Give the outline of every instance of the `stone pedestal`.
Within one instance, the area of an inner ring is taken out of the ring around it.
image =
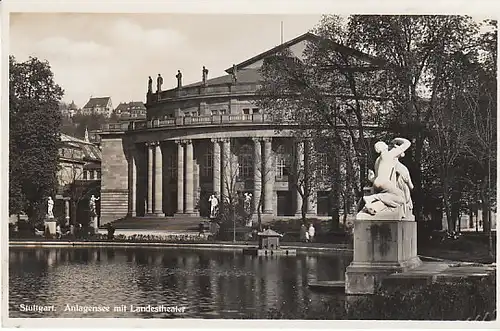
[[[98,232],[98,217],[96,216],[91,216],[90,225],[89,223],[90,228],[93,228],[94,229],[94,233]]]
[[[56,218],[50,217],[46,219],[44,224],[45,226],[45,234],[50,237],[53,238],[57,237],[56,236],[56,231],[57,223],[55,219]]]
[[[417,225],[413,216],[404,218],[401,212],[393,212],[374,216],[363,213],[358,213],[354,225],[354,257],[352,263],[346,268],[346,294],[373,294],[380,287],[382,279],[391,274],[404,272],[416,267],[422,263],[417,254]]]

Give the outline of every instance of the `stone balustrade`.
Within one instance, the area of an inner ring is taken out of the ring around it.
[[[120,127],[113,124],[109,124],[109,131],[120,131],[114,128],[125,128],[125,130],[141,130],[153,128],[183,126],[218,125],[222,124],[255,123],[269,123],[270,121],[268,114],[228,114],[226,115],[208,115],[196,116],[188,117],[190,116],[162,119],[155,119],[147,121],[139,121],[131,122],[130,126]],[[104,131],[108,131],[107,128],[103,128]]]

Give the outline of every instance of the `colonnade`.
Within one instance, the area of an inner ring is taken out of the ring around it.
[[[261,211],[265,214],[274,214],[274,201],[275,172],[273,160],[272,138],[268,137],[252,137],[253,147],[253,209],[257,210],[262,195]],[[174,141],[176,145],[177,171],[177,204],[175,214],[192,215],[197,215],[195,208],[195,194],[199,189],[199,180],[194,178],[195,175],[199,176],[199,171],[195,172],[195,166],[193,139],[180,139]],[[147,172],[146,203],[145,211],[147,216],[156,216],[161,217],[165,216],[163,205],[163,182],[164,174],[163,155],[164,150],[161,141],[145,142],[147,161]],[[236,180],[235,173],[237,165],[233,162],[231,150],[231,139],[227,138],[210,138],[212,153],[212,173],[212,191],[220,200],[229,195],[229,190]],[[133,148],[128,159],[129,181],[128,187],[129,195],[129,216],[136,216],[137,186],[137,164],[138,152]],[[298,141],[296,147],[296,167],[303,167],[307,157],[308,142]],[[296,209],[296,214],[300,214],[302,207],[302,198],[295,188],[289,188],[295,193]],[[307,214],[316,214],[313,194],[307,202]]]

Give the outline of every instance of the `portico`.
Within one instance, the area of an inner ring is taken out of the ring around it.
[[[272,137],[249,137],[230,138],[188,139],[179,139],[139,143],[135,144],[133,156],[128,159],[129,173],[129,216],[138,216],[136,206],[138,202],[145,201],[145,216],[163,217],[167,215],[182,215],[199,216],[201,204],[205,201],[200,201],[201,195],[214,194],[220,199],[227,198],[236,191],[245,191],[252,193],[253,199],[252,205],[255,211],[260,204],[261,212],[270,215],[275,214],[273,206],[275,191],[275,174],[273,158]],[[145,185],[143,192],[148,192],[145,197],[138,196],[136,187],[142,183],[137,183],[138,172],[136,162],[145,162],[143,169],[147,169]],[[238,154],[239,149],[248,147],[251,143],[253,158],[243,159]],[[138,151],[145,150],[147,157],[141,160]],[[172,204],[171,196],[175,196],[175,207]],[[247,165],[252,167],[251,173],[247,173]],[[247,161],[252,161],[250,165],[246,164]]]

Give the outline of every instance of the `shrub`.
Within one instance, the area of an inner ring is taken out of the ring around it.
[[[496,304],[496,284],[495,277],[491,276],[480,281],[462,280],[451,284],[447,283],[435,283],[425,286],[421,286],[406,290],[382,291],[372,296],[363,297],[351,304],[347,312],[348,319],[371,319],[394,320],[463,320],[494,311]]]

